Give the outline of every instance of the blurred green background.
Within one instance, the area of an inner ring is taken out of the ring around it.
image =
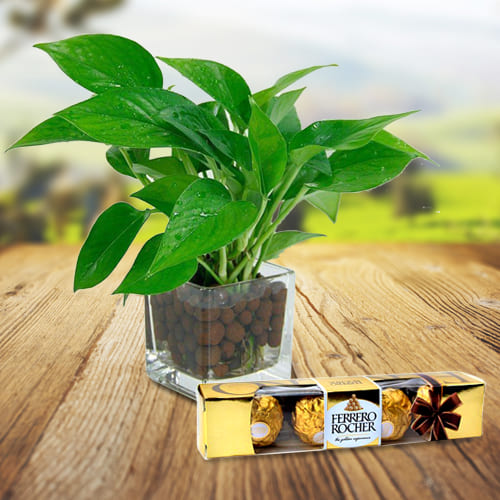
[[[243,73],[254,92],[271,84],[281,74],[315,64],[338,63],[340,67],[321,70],[298,83],[309,87],[297,105],[303,125],[326,118],[359,118],[420,108],[420,112],[394,125],[391,130],[438,161],[439,167],[424,161],[416,161],[395,181],[369,193],[344,195],[336,225],[312,208],[300,207],[285,225],[328,235],[321,241],[394,241],[483,242],[500,241],[500,4],[497,0],[422,2],[350,0],[305,2],[256,0],[249,5],[227,0],[168,2],[155,0],[1,0],[0,7],[0,146],[5,150],[13,141],[53,112],[87,97],[88,93],[69,80],[44,53],[31,47],[34,43],[59,39],[81,33],[109,32],[133,38],[157,56],[213,58]],[[14,151],[0,155],[0,245],[23,241],[80,242],[99,213],[106,207],[133,192],[138,186],[116,175],[105,163],[104,146],[85,143],[72,143]],[[196,100],[204,99],[204,94],[165,66],[165,81]],[[163,229],[160,220],[139,235],[142,241]]]

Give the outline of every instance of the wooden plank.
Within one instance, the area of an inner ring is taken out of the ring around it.
[[[104,286],[101,293],[89,292],[72,293],[72,274],[76,260],[75,248],[71,247],[60,247],[56,249],[44,246],[10,248],[1,254],[0,293],[0,385],[1,389],[0,434],[0,497],[5,492],[29,457],[55,412],[83,368],[97,340],[102,335],[115,312],[115,305],[121,299],[110,296],[111,286]]]
[[[295,321],[294,368],[297,376],[402,372],[418,370],[462,369],[483,377],[488,384],[485,412],[485,438],[360,450],[204,461],[195,448],[195,404],[151,382],[144,371],[143,306],[141,298],[130,298],[125,307],[109,294],[118,279],[112,277],[108,286],[72,295],[71,277],[76,254],[74,249],[19,247],[0,254],[0,384],[2,388],[0,432],[0,495],[10,499],[95,498],[281,498],[468,498],[480,492],[482,498],[495,498],[499,487],[500,434],[496,416],[500,408],[500,391],[495,385],[498,374],[500,326],[498,246],[454,245],[302,245],[286,252],[280,262],[297,271],[297,297]]]
[[[315,375],[380,373],[418,371],[461,370],[476,374],[486,380],[488,388],[485,416],[485,433],[488,439],[443,443],[434,448],[413,446],[378,450],[374,453],[385,461],[402,454],[409,456],[414,463],[398,467],[400,460],[394,460],[395,467],[386,468],[388,477],[416,492],[424,486],[421,479],[412,485],[412,478],[419,478],[419,471],[432,480],[426,489],[439,498],[451,496],[468,498],[479,491],[478,485],[493,498],[500,483],[498,477],[500,443],[497,414],[500,409],[500,392],[496,387],[499,366],[498,345],[500,334],[499,270],[472,257],[475,251],[481,256],[481,247],[469,247],[384,245],[355,247],[339,245],[332,256],[332,248],[316,246],[308,249],[308,260],[298,253],[287,253],[287,265],[297,270],[297,290],[302,299],[297,305],[296,316],[297,324],[295,370],[298,376]],[[460,479],[457,487],[449,471],[454,470]],[[322,354],[310,357],[311,352]]]

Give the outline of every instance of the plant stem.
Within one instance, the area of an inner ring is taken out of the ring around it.
[[[285,202],[284,203],[277,218],[272,223],[265,232],[258,237],[256,241],[252,244],[251,248],[246,251],[246,255],[235,268],[228,278],[228,283],[232,283],[237,278],[241,271],[245,270],[243,278],[248,274],[247,266],[257,272],[261,261],[258,260],[255,266],[252,264],[254,263],[260,248],[274,233],[276,229],[279,225],[296,205],[302,201],[309,188],[305,186],[303,186],[294,198]],[[264,253],[260,252],[259,258]],[[287,190],[289,186],[285,189]]]
[[[257,240],[251,247],[250,252],[255,249],[257,249],[274,233],[276,229],[279,225],[296,205],[301,202],[307,192],[310,188],[303,186],[294,198],[285,202],[278,216],[268,228]],[[284,206],[286,203],[286,209]]]
[[[209,167],[213,173],[214,179],[219,181],[224,184],[225,178],[225,177],[222,171],[218,166],[216,161],[212,158],[206,155],[205,156],[205,157],[209,166]]]
[[[227,260],[226,247],[222,247],[219,251],[219,276],[222,281],[228,280],[227,279]]]
[[[133,169],[133,163],[128,153],[125,148],[119,148],[119,149],[127,164],[131,171],[138,180],[145,186],[151,183],[149,179],[148,179],[146,175],[142,174],[135,173]]]
[[[258,223],[256,226],[259,230],[256,239],[257,241],[262,231],[267,226],[272,222],[272,219],[282,200],[298,174],[300,170],[301,165],[297,166],[293,165],[289,174],[286,180],[273,195],[274,200],[269,209]]]
[[[247,251],[246,254],[234,269],[228,278],[227,282],[229,283],[233,283],[236,279],[240,273],[245,267],[248,263],[248,262],[252,260],[252,257]]]
[[[187,173],[193,175],[198,176],[198,173],[195,168],[188,154],[178,149],[177,154],[179,158],[182,162],[185,168]]]
[[[222,285],[226,284],[220,278],[212,269],[203,259],[202,257],[198,257],[197,260],[200,265],[205,268],[210,275],[221,285]]]
[[[266,204],[265,200],[263,200],[259,209],[258,215],[257,215],[255,223],[237,240],[237,251],[241,252],[247,247],[249,240],[258,224],[260,219],[265,212]]]
[[[264,257],[266,253],[267,248],[270,244],[271,238],[269,238],[262,246],[258,259],[253,269],[252,278],[256,279],[258,272],[258,271],[262,263]]]

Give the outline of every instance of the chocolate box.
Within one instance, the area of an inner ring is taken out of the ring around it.
[[[476,437],[482,436],[482,415],[485,385],[480,378],[460,372],[440,372],[368,376],[351,376],[254,382],[199,384],[197,397],[198,411],[198,448],[204,458],[325,450],[332,448],[350,448]]]

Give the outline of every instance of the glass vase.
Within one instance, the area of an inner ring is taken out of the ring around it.
[[[291,377],[295,276],[293,271],[275,264],[265,263],[261,266],[259,278],[234,284],[206,288],[189,282],[168,293],[145,297],[146,351],[146,368],[150,379],[189,397],[195,398],[198,383],[286,379]]]

